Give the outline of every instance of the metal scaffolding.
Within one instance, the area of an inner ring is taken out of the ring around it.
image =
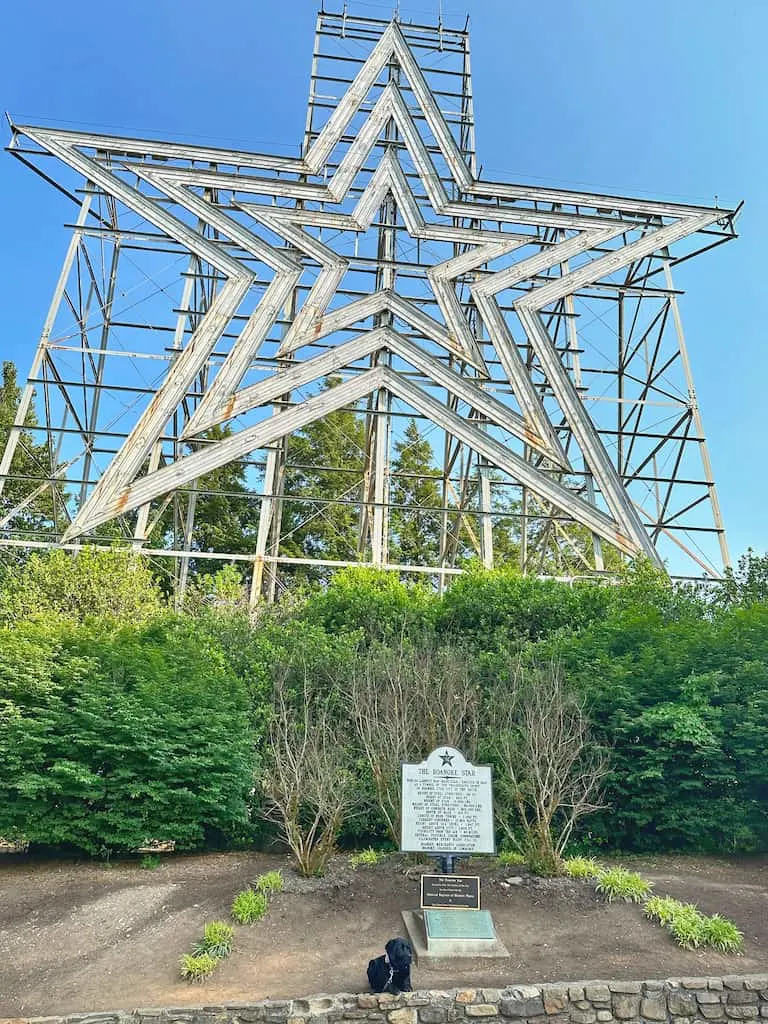
[[[473,556],[494,566],[500,530],[525,573],[597,575],[638,554],[716,579],[730,560],[672,277],[672,266],[734,237],[736,210],[487,181],[476,168],[469,30],[353,16],[344,10],[318,13],[303,145],[294,157],[13,124],[9,151],[78,205],[72,236],[17,414],[0,459],[0,492],[12,480],[14,501],[0,504],[0,546],[26,548],[121,543],[172,563],[178,592],[184,592],[191,564],[245,563],[253,597],[274,598],[291,573],[362,563],[427,575],[441,586]],[[438,456],[432,475],[441,500],[420,510],[440,536],[436,556],[422,564],[398,562],[391,454],[411,418]],[[355,410],[366,424],[359,465],[312,466],[313,473],[348,473],[348,485],[329,499],[290,488],[291,438],[310,425],[344,408]],[[218,549],[196,529],[199,504],[212,495],[231,498],[216,470],[238,464],[257,526],[238,551]],[[330,505],[348,505],[356,519],[357,548],[342,559],[292,550],[289,536],[299,522],[327,516]],[[19,447],[30,434],[48,455],[20,474]],[[49,524],[32,523],[25,514],[46,490],[55,495]],[[28,422],[35,401],[38,425]]]

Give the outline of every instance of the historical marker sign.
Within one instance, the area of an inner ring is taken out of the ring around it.
[[[421,874],[421,909],[435,909],[480,910],[480,880],[478,876],[464,876],[453,874]]]
[[[420,764],[402,764],[402,816],[401,851],[434,854],[467,854],[496,853],[493,822],[491,766],[476,766],[466,760],[459,750],[451,747],[438,747]]]

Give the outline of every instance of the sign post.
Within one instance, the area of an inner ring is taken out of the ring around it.
[[[490,913],[480,908],[479,877],[455,875],[456,861],[465,856],[496,853],[493,817],[492,771],[490,766],[471,764],[457,748],[441,745],[419,764],[402,763],[401,851],[427,854],[438,861],[442,875],[422,875],[421,913],[404,912],[403,916],[417,957],[507,956],[507,951],[497,937]]]

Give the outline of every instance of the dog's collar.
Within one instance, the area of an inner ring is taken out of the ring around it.
[[[385,964],[389,970],[389,976],[388,980],[386,984],[387,986],[392,983],[394,974],[394,970],[390,960],[389,959],[388,954],[385,953],[384,960],[385,958]]]

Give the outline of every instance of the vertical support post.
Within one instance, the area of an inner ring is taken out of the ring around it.
[[[618,295],[617,324],[617,470],[623,481],[625,473],[624,456],[624,379],[626,352],[625,325],[625,296],[621,290]]]
[[[198,491],[198,483],[196,479],[191,485],[185,519],[183,538],[183,550],[188,553],[191,547],[195,513]],[[188,580],[190,556],[186,555],[181,561],[176,598],[176,604],[179,609],[183,602]]]
[[[568,342],[571,358],[571,368],[576,388],[580,390],[583,386],[578,336],[575,317],[575,307],[573,295],[567,295],[564,304],[566,315],[566,326]],[[593,533],[592,541],[594,564],[597,571],[604,571],[604,562],[601,537]],[[587,498],[592,505],[596,504],[596,499],[593,476],[588,466],[585,466],[585,486]],[[569,270],[569,264],[566,260],[561,266],[561,272],[564,276]]]
[[[473,177],[477,178],[476,146],[471,68],[470,41],[468,33],[464,38],[462,91],[461,111],[462,115],[460,134],[460,148],[464,154],[468,154],[470,159],[469,166]]]
[[[150,504],[148,503],[139,507],[137,514],[132,547],[136,551],[140,550],[147,539],[147,534],[148,520],[150,509]],[[162,441],[158,439],[153,446],[150,453],[148,467],[148,473],[156,471],[158,469],[162,453]]]
[[[487,568],[493,568],[494,562],[493,527],[491,512],[491,490],[490,469],[484,460],[478,467],[479,480],[480,530],[481,550],[483,565]]]
[[[379,389],[369,403],[370,410],[366,433],[369,439],[368,462],[365,485],[367,502],[361,516],[361,546],[363,550],[368,536],[370,539],[371,561],[376,565],[384,565],[388,558],[389,536],[389,457],[391,441],[391,394],[385,389]],[[378,232],[376,290],[394,290],[396,280],[396,227],[398,220],[397,204],[391,192],[385,197],[380,210],[380,227]],[[391,150],[399,134],[391,119],[385,130],[386,151]],[[400,82],[400,67],[392,60],[388,67],[388,81]],[[375,317],[375,326],[391,325],[392,319],[391,312],[382,312]],[[390,364],[391,358],[387,352],[379,352],[371,360],[372,365]]]
[[[668,253],[664,263],[664,269],[666,284],[670,292],[669,299],[688,391],[689,405],[699,443],[699,450],[708,491],[724,569],[728,569],[732,566],[723,519],[702,420],[694,383],[681,319],[677,299],[674,290]]]
[[[287,440],[283,439],[268,450],[263,485],[263,496],[261,502],[250,596],[250,606],[255,605],[261,596],[268,601],[273,601],[276,593],[277,577],[277,560],[281,535],[281,515],[287,447]],[[265,560],[270,556],[269,565]]]
[[[104,352],[107,348],[111,324],[112,307],[114,300],[120,254],[120,237],[116,236],[113,249],[107,289],[103,299],[102,310],[103,320],[100,335],[100,351],[97,356],[93,395],[90,413],[86,424],[88,432],[87,436],[81,488],[80,505],[84,503],[90,478],[95,437],[98,426],[98,418],[102,393],[103,376],[106,359]],[[83,331],[84,345],[87,345],[87,333]],[[118,226],[115,221],[114,228]]]

